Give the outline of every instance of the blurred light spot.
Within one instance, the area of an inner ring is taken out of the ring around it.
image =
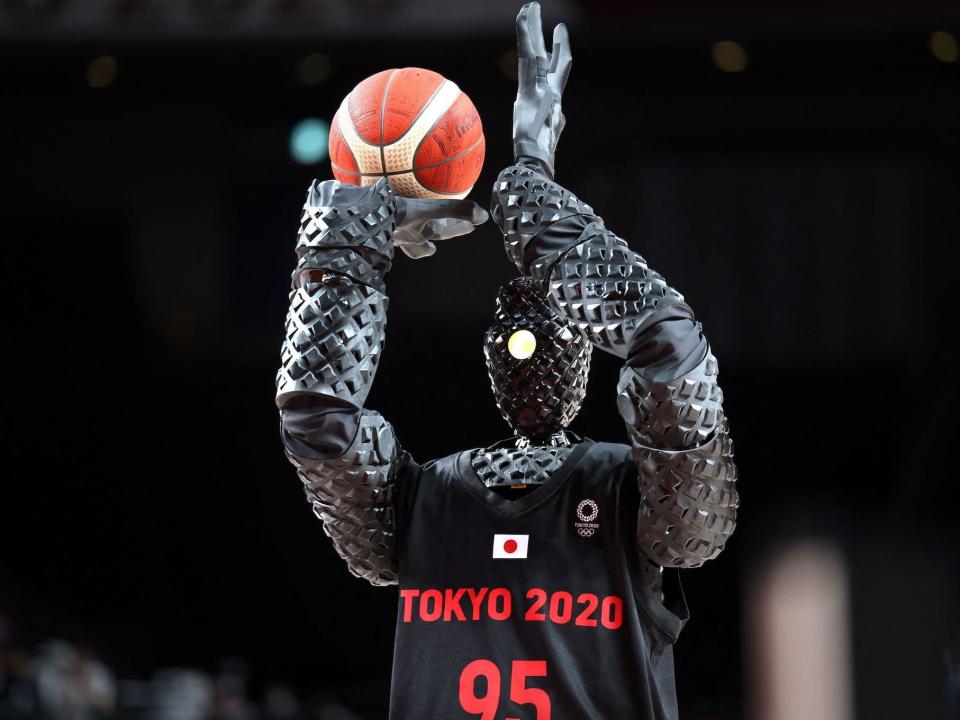
[[[331,75],[331,60],[327,55],[320,53],[312,53],[303,57],[299,63],[298,72],[299,78],[302,83],[310,85],[320,84],[326,81]]]
[[[798,541],[780,550],[752,573],[744,596],[746,604],[744,617],[749,618],[746,648],[749,656],[752,717],[756,720],[851,720],[853,716],[852,662],[848,568],[838,548],[831,544],[811,539]]]
[[[748,61],[746,51],[742,45],[736,41],[726,40],[714,42],[711,48],[711,56],[714,63],[719,69],[725,72],[741,72],[747,67]]]
[[[327,157],[328,149],[329,125],[326,121],[315,118],[309,118],[298,122],[292,130],[290,137],[290,153],[295,161],[302,164],[312,164],[322,161]]]
[[[518,76],[518,55],[516,49],[511,49],[502,53],[498,62],[501,71],[509,80],[517,80]]]
[[[532,356],[536,348],[536,338],[529,330],[518,330],[511,335],[508,341],[508,349],[510,353],[514,358],[522,360],[526,359]]]
[[[955,36],[948,32],[944,31],[936,31],[931,34],[930,41],[930,50],[937,59],[945,63],[956,63],[960,58],[960,46]]]
[[[86,72],[86,79],[89,86],[96,89],[104,88],[110,85],[115,81],[118,69],[118,65],[116,59],[111,56],[100,56],[91,61],[87,67]]]

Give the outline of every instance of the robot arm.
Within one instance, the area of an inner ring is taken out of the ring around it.
[[[324,529],[352,573],[378,586],[397,583],[393,535],[392,492],[401,463],[408,459],[400,449],[390,424],[374,411],[363,409],[383,349],[387,303],[383,279],[394,255],[391,238],[396,224],[396,207],[385,183],[361,188],[330,181],[311,185],[304,208],[297,247],[298,260],[293,279],[275,398],[281,415],[281,432],[287,456],[296,469],[315,514],[323,521]]]
[[[607,229],[591,208],[547,176],[542,169],[522,163],[508,168],[499,175],[493,193],[492,215],[504,234],[507,253],[521,271],[539,282],[550,304],[579,327],[594,345],[625,360],[618,388],[618,406],[629,432],[640,473],[641,506],[637,541],[645,557],[661,566],[696,567],[717,555],[734,529],[737,500],[731,442],[722,406],[722,392],[717,382],[717,363],[688,304],[620,238]]]
[[[276,394],[285,451],[302,481],[309,501],[350,572],[378,586],[398,583],[394,539],[394,489],[404,469],[415,464],[399,446],[392,427],[379,413],[363,408],[383,350],[387,304],[384,277],[390,267],[396,245],[412,258],[427,257],[437,250],[433,242],[465,234],[487,219],[486,212],[467,200],[417,200],[393,196],[385,178],[373,185],[357,187],[335,181],[315,182],[308,191],[297,244],[298,263],[294,272]]]
[[[717,382],[717,364],[689,306],[675,290],[620,238],[608,230],[592,208],[553,180],[555,147],[564,124],[560,105],[571,62],[568,35],[562,24],[555,29],[551,54],[544,46],[538,3],[525,4],[517,18],[519,90],[514,108],[514,147],[517,164],[502,171],[494,186],[491,213],[504,234],[507,254],[521,272],[539,282],[550,304],[578,326],[594,345],[625,360],[618,387],[618,406],[628,428],[639,473],[641,503],[636,536],[641,554],[659,566],[696,567],[717,555],[734,529],[737,499],[731,441],[722,407],[722,392]]]

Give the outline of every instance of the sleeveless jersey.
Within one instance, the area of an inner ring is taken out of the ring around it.
[[[644,582],[635,537],[639,497],[636,468],[628,446],[587,441],[577,444],[566,461],[546,483],[511,501],[484,486],[472,469],[469,450],[410,470],[401,477],[395,504],[400,585],[391,695],[391,720],[673,720],[677,717],[672,647],[688,615],[679,585],[667,594],[672,604],[668,609]]]

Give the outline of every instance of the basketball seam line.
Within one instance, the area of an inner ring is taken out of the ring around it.
[[[404,138],[414,126],[424,112],[428,109],[430,105],[448,82],[459,90],[458,86],[445,78],[444,77],[435,90],[403,132],[389,144],[384,144],[383,139],[383,134],[381,131],[380,141],[381,147],[384,148],[395,144]],[[450,109],[448,108],[444,115]],[[385,168],[385,164],[382,166]]]
[[[436,120],[424,134],[413,153],[415,159],[419,151],[425,141],[432,136],[433,131],[438,123],[444,118],[463,93],[458,86],[454,84],[458,92],[451,104],[442,114],[438,116]],[[417,178],[417,182],[421,184],[424,188],[432,192],[443,194],[458,194],[456,193],[445,193],[435,190],[424,183],[421,183]],[[481,124],[481,139],[482,137],[482,122]]]
[[[346,174],[355,175],[362,177],[371,177],[390,176],[413,173],[435,168],[467,155],[475,149],[476,149],[484,139],[481,135],[469,148],[443,160],[426,165],[405,170],[395,171],[390,171],[383,173],[368,173],[360,172],[358,163],[358,170],[355,172],[337,165],[331,159],[331,165],[336,169]]]
[[[388,79],[384,91],[381,103],[379,130],[379,144],[381,163],[381,170],[386,178],[386,167],[384,141],[384,125],[385,111],[390,88],[393,80],[398,70],[394,69]]]

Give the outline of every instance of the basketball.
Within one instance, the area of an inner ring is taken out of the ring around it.
[[[342,182],[357,185],[370,185],[385,176],[395,194],[415,198],[464,198],[469,192],[480,175],[485,153],[485,142],[480,117],[470,98],[454,83],[436,72],[419,68],[402,68],[382,71],[362,81],[343,100],[333,120],[329,140],[329,152],[334,177]]]

